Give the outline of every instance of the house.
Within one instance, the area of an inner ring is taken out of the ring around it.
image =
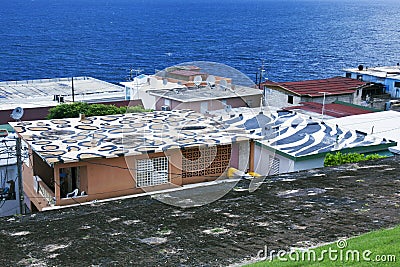
[[[335,102],[324,104],[313,102],[301,102],[299,106],[292,106],[283,108],[283,110],[292,111],[304,114],[310,116],[314,118],[326,119],[344,117],[354,115],[364,114],[382,111],[380,110],[371,108],[340,101],[333,101]]]
[[[125,100],[130,101],[141,101],[145,109],[156,109],[155,105],[157,98],[149,93],[152,91],[155,90],[165,90],[178,89],[185,88],[185,86],[176,82],[171,82],[167,79],[163,79],[157,76],[151,75],[153,76],[142,74],[132,80],[134,81],[122,82],[119,83],[125,88]]]
[[[371,90],[376,90],[376,85],[354,79],[342,77],[334,77],[325,79],[290,82],[276,82],[268,81],[261,83],[260,87],[263,91],[266,104],[269,105],[281,108],[293,105],[298,105],[302,102],[331,103],[335,101],[340,101],[360,105],[362,101]]]
[[[91,103],[113,104],[117,106],[126,106],[129,104],[141,104],[141,100],[136,103],[130,103],[130,101],[125,101],[124,87],[116,85],[90,77],[74,77],[72,78],[65,78],[45,79],[14,81],[8,81],[0,82],[0,125],[6,124],[13,119],[9,116],[16,107],[22,107],[25,111],[22,120],[35,120],[44,119],[48,114],[49,109],[61,103],[73,102],[75,101]]]
[[[371,82],[380,84],[384,85],[384,91],[389,94],[390,94],[392,98],[400,98],[400,66],[398,62],[396,66],[389,66],[367,67],[362,66],[364,65],[359,65],[358,68],[350,68],[344,69],[345,77],[356,79],[366,82]]]
[[[393,140],[399,144],[388,149],[393,153],[400,154],[400,112],[394,111],[383,111],[381,112],[373,113],[356,115],[343,118],[338,118],[330,120],[329,122],[338,125],[344,129],[356,130],[361,131],[377,138],[384,138],[388,140]]]
[[[228,85],[227,87],[218,85],[212,87],[208,86],[204,86],[184,88],[169,90],[154,90],[150,91],[150,94],[156,97],[156,110],[161,110],[165,108],[173,110],[174,109],[190,109],[202,113],[207,113],[211,111],[227,108],[248,107],[252,108],[260,106],[262,95],[261,91],[255,88],[243,86]]]
[[[227,168],[232,167],[242,170],[247,170],[250,150],[248,134],[244,131],[235,127],[225,130],[221,124],[196,112],[188,110],[168,111],[104,116],[83,118],[15,122],[10,123],[21,138],[28,144],[30,151],[30,165],[23,168],[23,186],[26,197],[31,203],[30,208],[34,211],[96,200],[135,194],[155,190],[180,187],[187,184],[208,181],[226,177]]]
[[[17,214],[22,214],[25,209],[25,205],[20,200],[19,189],[18,170],[16,154],[16,134],[7,134],[9,135],[0,137],[0,217],[2,217]],[[25,164],[29,165],[27,149],[27,146],[23,144],[21,152],[21,160],[24,160]]]
[[[377,153],[386,155],[391,154],[388,150],[389,147],[396,146],[396,142],[384,138],[371,136],[366,133],[354,130],[347,130],[329,122],[331,121],[324,122],[316,121],[304,116],[288,111],[279,111],[274,114],[266,113],[254,109],[239,114],[229,115],[220,118],[224,123],[228,129],[232,126],[244,129],[250,134],[262,136],[263,140],[258,140],[254,138],[254,147],[252,153],[253,159],[251,163],[250,169],[261,175],[271,175],[323,167],[326,154],[339,151],[343,153],[349,153],[353,152],[362,153]],[[346,121],[354,122],[346,117]]]

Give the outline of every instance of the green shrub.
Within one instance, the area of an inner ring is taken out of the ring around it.
[[[376,154],[372,154],[365,156],[364,154],[354,153],[350,153],[342,154],[341,152],[337,152],[334,154],[327,154],[324,161],[324,166],[335,166],[348,163],[352,163],[369,160],[376,159],[385,158],[385,156],[383,156]]]
[[[76,118],[82,113],[88,116],[99,116],[120,114],[129,113],[137,113],[153,111],[145,109],[141,106],[119,107],[114,106],[116,105],[94,104],[90,104],[82,102],[76,102],[72,103],[61,104],[50,109],[47,118],[48,119]]]

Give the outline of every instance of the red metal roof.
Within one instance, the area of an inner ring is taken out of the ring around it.
[[[367,85],[367,83],[354,79],[343,77],[334,77],[332,78],[316,80],[312,80],[292,82],[287,82],[267,83],[264,85],[277,85],[283,89],[291,92],[300,96],[321,97],[325,91],[326,94],[333,95],[350,94],[354,93],[354,90],[360,87]]]
[[[336,117],[336,118],[362,114],[373,113],[374,111],[373,110],[369,110],[362,107],[357,107],[356,105],[346,104],[332,103],[328,103],[330,104],[325,104],[324,110],[324,114],[328,115],[329,116]],[[302,102],[300,106],[296,106],[288,107],[284,108],[284,110],[290,110],[299,109],[307,111],[309,111],[317,113],[322,114],[322,104],[313,102]]]

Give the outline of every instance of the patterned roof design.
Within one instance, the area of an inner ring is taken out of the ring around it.
[[[264,140],[256,140],[260,143],[294,157],[299,157],[334,151],[338,151],[348,148],[365,147],[377,145],[385,145],[392,146],[397,143],[381,138],[373,137],[362,132],[351,130],[345,130],[335,125],[330,125],[327,123],[315,121],[303,117],[289,111],[283,111],[276,114],[271,114],[267,115],[262,113],[257,114],[251,113],[245,113],[238,116],[221,118],[225,124],[244,129],[250,134],[262,136]]]
[[[221,144],[230,144],[234,142],[248,140],[248,134],[242,129],[232,127],[227,130],[219,123],[198,113],[188,110],[176,110],[172,111],[160,111],[145,113],[137,113],[118,115],[88,117],[83,120],[77,118],[46,120],[10,123],[22,138],[31,145],[33,150],[49,164],[61,162],[76,162],[84,159],[99,158],[108,158],[162,152],[167,150],[198,146],[209,146]]]

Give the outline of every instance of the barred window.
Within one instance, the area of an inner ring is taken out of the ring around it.
[[[158,158],[144,159],[140,159],[136,161],[136,187],[142,187],[159,185],[169,183],[169,178],[168,157],[156,157]]]
[[[273,157],[274,156],[269,156],[269,175],[272,175],[279,174],[279,168],[280,162],[279,158]]]

